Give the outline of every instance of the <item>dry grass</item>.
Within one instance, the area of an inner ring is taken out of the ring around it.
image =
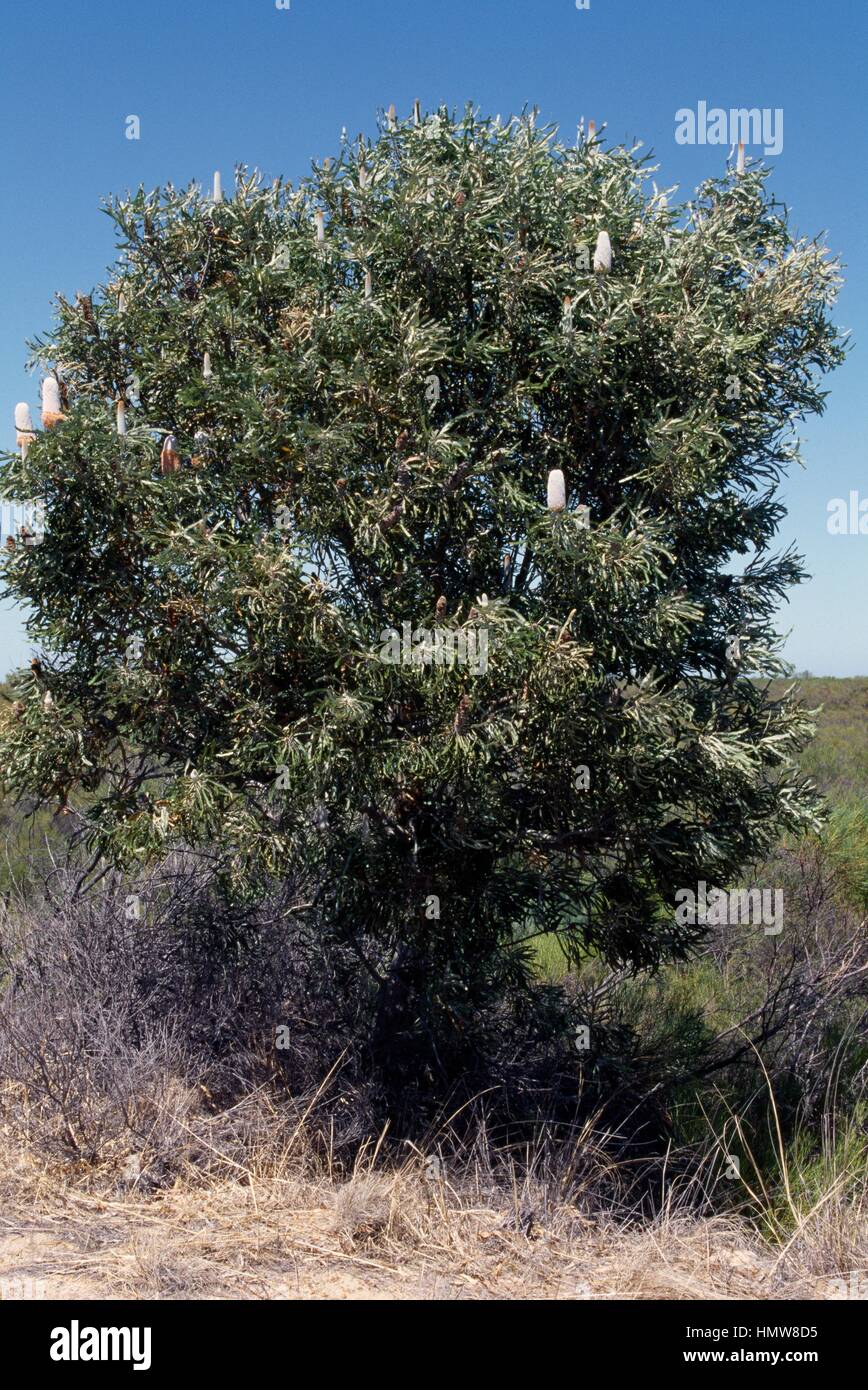
[[[669,1142],[665,1089],[675,1092],[670,1054],[695,1066],[704,1054],[678,1051],[679,1000],[656,1031],[641,1020],[661,1012],[658,995],[622,1003],[623,1017],[648,1043],[640,1071],[629,1049],[613,1054],[626,1070],[630,1098],[659,1092],[657,1110],[588,1102],[566,1113],[541,1101],[515,1118],[494,1088],[403,1128],[383,1110],[343,1035],[335,1041],[327,1013],[310,1052],[277,1057],[269,1020],[287,1016],[286,979],[298,983],[298,1008],[310,993],[288,957],[252,954],[241,977],[224,990],[220,961],[200,960],[194,928],[166,966],[162,947],[176,937],[155,935],[149,946],[128,929],[120,889],[107,909],[3,917],[9,973],[0,1035],[0,1298],[139,1299],[777,1299],[842,1297],[840,1287],[868,1290],[868,1219],[862,1018],[868,966],[851,942],[864,942],[864,923],[841,915],[833,898],[813,896],[812,878],[804,895],[804,933],[772,960],[722,949],[697,966],[699,987],[687,1000],[715,1019],[724,976],[752,979],[757,960],[769,974],[760,995],[787,1024],[736,1087],[729,1072],[700,1093],[708,1134],[684,1125]],[[777,1083],[798,1076],[802,1119],[778,1108]],[[740,1158],[740,1184],[724,1179],[724,1160],[734,1151]],[[838,1022],[845,1040],[831,1054],[824,1040]],[[161,980],[160,1008],[143,983]],[[722,1038],[738,1032],[725,1012]],[[738,1020],[741,1001],[725,1007]],[[542,1085],[534,1072],[522,1084]]]
[[[0,1182],[0,1294],[7,1298],[146,1299],[663,1299],[668,1300],[826,1298],[831,1296],[830,1275],[845,1276],[868,1265],[867,1213],[829,1198],[788,1242],[775,1247],[764,1243],[750,1225],[732,1220],[695,1218],[671,1209],[641,1229],[569,1204],[529,1205],[530,1191],[495,1190],[467,1174],[454,1182],[414,1159],[396,1171],[378,1167],[375,1151],[344,1181],[327,1176],[245,1173],[192,1186],[182,1182],[150,1196],[135,1186],[82,1189],[19,1147],[5,1151]]]

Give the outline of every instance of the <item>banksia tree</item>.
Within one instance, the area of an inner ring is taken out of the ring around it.
[[[687,954],[703,928],[676,923],[673,896],[680,885],[726,883],[781,834],[813,823],[818,807],[792,760],[810,728],[790,698],[769,699],[761,678],[782,673],[773,615],[788,587],[803,577],[798,556],[771,550],[783,511],[775,490],[795,451],[792,423],[824,403],[818,379],[843,353],[829,319],[836,269],[816,242],[795,240],[760,168],[707,181],[686,208],[669,207],[637,151],[583,141],[568,149],[531,120],[485,121],[471,113],[386,120],[376,141],[347,143],[297,188],[239,171],[232,197],[171,188],[110,203],[121,253],[108,282],[84,301],[59,300],[55,329],[33,347],[47,380],[45,429],[4,461],[4,493],[44,504],[44,539],[3,556],[6,595],[27,605],[42,664],[14,679],[17,704],[2,730],[5,781],[79,817],[89,853],[129,868],[182,845],[214,856],[228,891],[243,894],[290,872],[310,885],[299,915],[325,942],[351,951],[372,994],[372,1044],[382,1057],[435,1071],[470,1046],[481,1010],[531,998],[535,938],[554,933],[572,960],[589,952],[638,969]]]

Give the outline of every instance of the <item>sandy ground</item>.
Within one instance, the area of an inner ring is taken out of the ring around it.
[[[519,1229],[507,1210],[451,1204],[445,1191],[377,1174],[358,1177],[338,1187],[287,1180],[220,1182],[208,1187],[181,1188],[150,1195],[131,1190],[104,1194],[63,1186],[22,1158],[3,1174],[0,1213],[0,1297],[7,1299],[216,1299],[339,1300],[706,1299],[829,1298],[829,1277],[783,1269],[772,1251],[728,1223],[670,1219],[652,1230],[628,1231],[563,1212],[552,1230],[532,1222],[530,1230]]]
[[[0,1221],[0,1294],[6,1298],[98,1299],[119,1298],[429,1300],[473,1298],[568,1298],[582,1295],[576,1270],[536,1272],[528,1287],[522,1281],[522,1262],[504,1240],[503,1249],[486,1252],[485,1270],[466,1271],[462,1259],[450,1270],[421,1252],[404,1262],[384,1261],[371,1251],[346,1252],[335,1237],[333,1211],[284,1207],[270,1193],[267,1210],[252,1211],[248,1195],[236,1188],[209,1192],[206,1213],[191,1195],[148,1204],[72,1198],[37,1216],[6,1211]]]

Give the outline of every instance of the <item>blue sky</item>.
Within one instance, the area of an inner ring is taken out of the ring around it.
[[[417,95],[425,108],[471,100],[486,112],[506,115],[531,104],[572,139],[580,115],[605,123],[611,141],[642,139],[660,159],[660,185],[678,183],[685,198],[702,178],[723,168],[726,148],[675,143],[676,111],[706,101],[709,107],[782,108],[784,149],[774,160],[773,191],[793,209],[796,228],[809,235],[822,231],[847,265],[837,320],[853,331],[854,347],[845,366],[830,378],[827,413],[802,429],[806,470],[797,470],[784,491],[789,511],[780,542],[797,541],[813,577],[781,612],[780,627],[793,630],[785,652],[794,665],[827,675],[868,674],[868,536],[827,534],[827,502],[855,490],[868,499],[866,420],[868,123],[863,56],[868,49],[868,7],[851,0],[768,0],[750,7],[732,0],[592,0],[585,11],[572,0],[391,0],[293,0],[281,11],[272,0],[42,0],[5,7],[0,27],[4,57],[0,104],[3,191],[0,209],[0,443],[12,448],[14,402],[38,403],[38,382],[24,371],[25,339],[49,326],[51,293],[90,289],[112,258],[111,226],[98,209],[102,196],[144,183],[206,181],[218,167],[229,185],[236,161],[295,179],[308,171],[310,159],[336,151],[342,125],[352,134],[373,130],[377,108],[393,102],[406,115]],[[9,608],[0,613],[0,675],[29,652],[21,614]],[[125,138],[127,116],[140,117],[141,139]]]

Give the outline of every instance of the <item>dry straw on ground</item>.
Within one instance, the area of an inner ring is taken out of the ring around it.
[[[374,1152],[347,1178],[256,1171],[251,1167],[203,1185],[183,1182],[156,1193],[142,1192],[134,1163],[102,1188],[68,1181],[21,1149],[8,1148],[4,1157],[0,1227],[0,1293],[4,1298],[154,1299],[663,1299],[667,1300],[827,1298],[837,1296],[831,1280],[868,1265],[868,1219],[827,1199],[793,1240],[775,1247],[765,1244],[747,1222],[693,1217],[670,1208],[644,1227],[584,1213],[579,1206],[538,1201],[531,1188],[497,1191],[470,1173],[454,1183],[414,1158],[397,1171],[378,1168]]]

